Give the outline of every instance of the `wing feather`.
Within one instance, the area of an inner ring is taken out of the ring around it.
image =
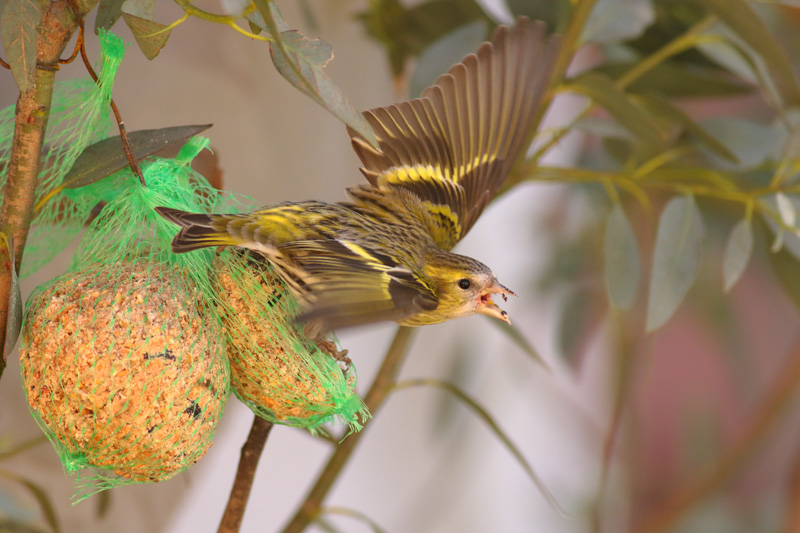
[[[327,240],[323,241],[297,241],[279,246],[278,250],[282,256],[304,272],[303,313],[297,320],[316,323],[314,329],[326,331],[387,320],[399,320],[418,313],[435,309],[438,305],[438,299],[429,285],[415,273],[399,264],[387,255],[346,240]]]
[[[375,150],[354,131],[349,130],[353,147],[363,164],[362,172],[373,186],[400,186],[414,191],[432,215],[425,222],[436,243],[444,249],[450,249],[465,235],[494,196],[529,140],[530,130],[539,110],[539,106],[551,79],[559,42],[556,36],[547,37],[543,23],[535,23],[521,16],[513,28],[499,27],[491,39],[446,72],[417,99],[364,112],[378,138],[380,150]],[[441,216],[448,217],[443,227],[440,223]]]

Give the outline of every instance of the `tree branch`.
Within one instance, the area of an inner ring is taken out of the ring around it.
[[[351,435],[339,444],[313,486],[289,523],[284,529],[284,533],[300,533],[319,515],[323,501],[358,443],[367,430],[366,423],[364,428],[359,432]],[[374,416],[379,409],[396,382],[397,374],[406,354],[413,329],[406,327],[400,327],[397,332],[378,372],[369,390],[364,399],[369,410]]]
[[[0,207],[0,232],[13,237],[16,268],[22,263],[24,249],[31,222],[35,195],[35,184],[40,165],[40,156],[49,115],[53,88],[59,58],[78,26],[73,9],[75,3],[68,0],[53,0],[44,12],[37,36],[37,64],[47,69],[36,68],[35,81],[31,89],[19,95],[15,113],[15,126],[6,184],[1,193],[2,203]],[[5,247],[0,247],[0,346],[4,346],[8,318],[12,270],[9,254]],[[93,8],[98,0],[77,1],[78,8],[82,16]],[[6,367],[6,353],[0,359],[0,377]]]
[[[248,501],[258,463],[273,424],[254,414],[254,420],[248,437],[241,449],[240,459],[229,499],[218,529],[218,533],[237,533],[240,529]]]

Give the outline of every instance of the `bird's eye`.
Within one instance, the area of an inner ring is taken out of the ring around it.
[[[471,284],[470,280],[466,278],[463,278],[458,281],[458,286],[463,290],[468,290]]]

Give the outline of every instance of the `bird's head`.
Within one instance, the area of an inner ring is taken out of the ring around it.
[[[509,315],[492,301],[493,295],[500,295],[505,301],[508,295],[517,295],[499,282],[493,272],[483,263],[468,257],[446,252],[435,253],[426,266],[426,273],[435,284],[439,301],[436,313],[445,315],[445,320],[467,316],[477,313],[484,314],[510,323]]]

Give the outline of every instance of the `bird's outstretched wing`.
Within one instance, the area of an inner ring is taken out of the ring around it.
[[[427,212],[425,223],[435,242],[448,251],[467,233],[486,206],[493,198],[521,151],[527,148],[531,128],[539,110],[539,105],[551,79],[560,38],[546,36],[544,24],[520,16],[512,28],[498,27],[490,42],[484,43],[475,54],[470,54],[443,75],[417,99],[364,112],[378,138],[380,150],[376,150],[354,131],[348,129],[353,147],[363,164],[362,172],[373,186],[400,186],[412,191],[424,201]]]
[[[278,247],[278,252],[303,271],[304,292],[303,313],[297,320],[313,324],[316,330],[325,331],[386,320],[399,320],[418,313],[435,309],[438,305],[438,300],[432,289],[420,278],[410,270],[395,263],[386,256],[346,240],[322,240],[318,241],[295,241]]]

